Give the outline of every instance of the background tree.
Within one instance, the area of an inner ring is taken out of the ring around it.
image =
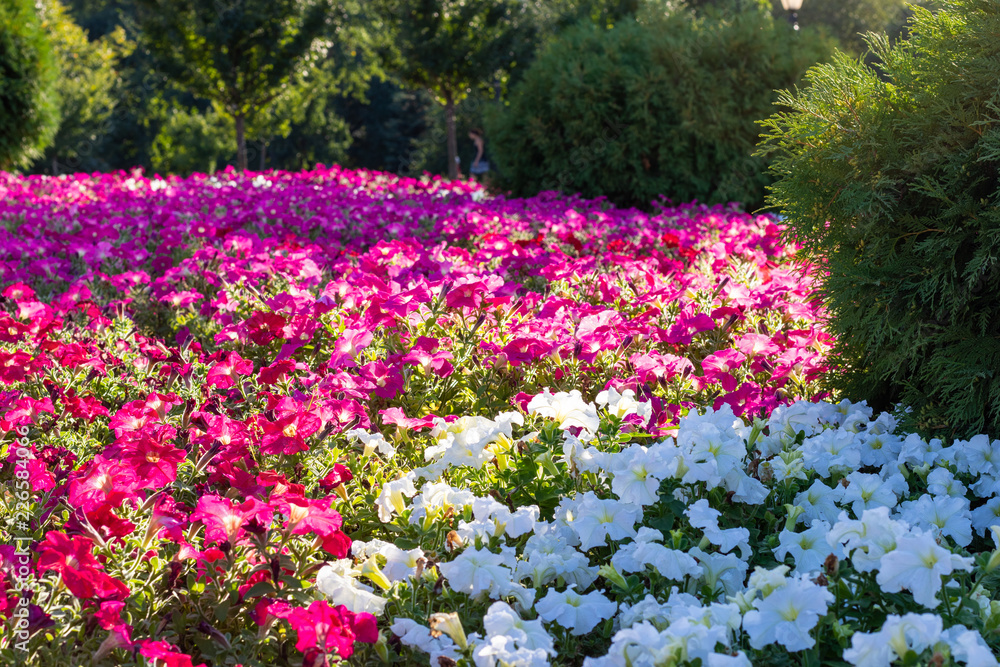
[[[50,44],[40,26],[39,18],[32,0],[0,0],[0,169],[7,170],[27,166],[51,140],[58,123],[58,105],[55,87],[57,71]]]
[[[95,153],[107,131],[113,113],[121,98],[120,59],[131,52],[133,45],[126,39],[124,30],[120,27],[94,41],[89,40],[86,33],[72,19],[59,0],[46,0],[41,6],[42,28],[49,36],[59,73],[55,87],[60,107],[60,119],[57,131],[42,160],[42,166],[56,176],[60,171],[60,162],[67,163],[71,170],[95,170],[108,167]]]
[[[795,34],[786,21],[773,18],[767,9],[725,13],[712,11],[698,17],[685,7],[664,13],[649,8],[638,20],[618,21],[611,30],[585,23],[567,31],[546,46],[511,93],[509,104],[487,115],[486,129],[500,173],[500,185],[522,197],[550,189],[592,197],[605,196],[618,205],[647,207],[662,194],[676,201],[738,202],[753,210],[762,204],[768,182],[765,160],[752,156],[761,130],[756,122],[771,113],[777,90],[794,85],[809,67],[829,55],[833,45],[809,28]]]
[[[217,103],[234,120],[237,152],[237,169],[247,169],[246,136],[247,122],[268,107],[282,92],[283,88],[312,57],[320,57],[313,48],[326,27],[326,20],[330,7],[327,0],[220,0],[212,4],[195,0],[136,0],[144,43],[157,58],[164,72],[180,86],[194,95]]]
[[[868,50],[863,36],[869,32],[887,32],[892,39],[898,37],[903,26],[902,18],[908,4],[920,4],[899,0],[840,0],[833,2],[822,0],[805,0],[801,9],[798,13],[800,24],[805,26],[824,25],[840,42],[841,48],[855,55],[859,55]],[[780,12],[780,2],[775,5]]]
[[[458,174],[455,107],[474,87],[503,85],[511,69],[531,53],[535,27],[530,20],[531,16],[524,4],[508,0],[390,0],[385,5],[387,18],[395,24],[395,33],[399,50],[394,69],[401,80],[409,85],[428,90],[444,108],[448,157],[448,175],[453,178]]]

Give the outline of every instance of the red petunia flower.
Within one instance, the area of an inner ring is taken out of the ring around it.
[[[230,352],[225,358],[214,365],[207,373],[206,384],[223,389],[234,386],[237,377],[252,374],[254,365],[252,361],[244,359],[236,352]]]
[[[194,667],[190,655],[180,652],[179,648],[165,641],[154,641],[149,639],[140,641],[140,654],[149,659],[151,667]],[[205,667],[205,663],[201,663],[196,667]]]
[[[266,527],[271,525],[273,511],[270,506],[254,498],[250,498],[242,503],[237,503],[227,498],[215,495],[205,495],[200,498],[196,508],[189,518],[191,522],[201,521],[205,526],[205,543],[227,542],[233,545],[243,533],[245,525],[251,520],[255,518]]]
[[[368,613],[353,613],[341,605],[333,607],[325,601],[319,600],[312,603],[308,608],[296,608],[288,615],[288,620],[298,635],[296,649],[308,655],[323,657],[334,651],[340,658],[345,659],[353,654],[355,641],[373,644],[379,639],[376,621],[373,615]],[[321,662],[312,664],[325,664]]]
[[[120,450],[121,460],[132,469],[140,484],[140,488],[159,489],[172,483],[176,479],[177,465],[186,457],[186,452],[161,439],[162,435],[158,433],[153,437],[142,436],[135,440],[128,441],[122,445]]]
[[[104,572],[100,563],[92,554],[93,543],[89,539],[82,537],[70,537],[63,532],[50,531],[38,546],[38,571],[55,571],[60,574],[68,590],[76,597],[84,600],[95,599],[123,599],[129,595],[129,590],[124,583],[108,575]]]

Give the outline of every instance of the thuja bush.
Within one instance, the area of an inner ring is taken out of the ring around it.
[[[667,14],[620,22],[611,31],[584,24],[567,32],[534,62],[512,94],[510,105],[489,117],[486,129],[506,187],[521,195],[544,189],[606,197],[620,205],[646,206],[661,193],[668,193],[677,201],[742,202],[752,210],[762,203],[768,178],[765,159],[752,156],[760,131],[755,121],[768,115],[777,96],[775,90],[793,85],[808,68],[829,53],[829,40],[809,31],[797,36],[784,21],[776,21],[766,12],[713,13],[698,17],[684,9]]]
[[[1000,217],[997,166],[1000,159],[1000,58],[1000,4],[983,0],[954,0],[935,13],[918,9],[910,23],[911,39],[891,46],[885,38],[870,36],[868,41],[881,64],[878,71],[842,55],[810,72],[805,90],[782,95],[780,102],[794,111],[772,115],[761,153],[770,154],[777,177],[769,202],[785,210],[791,234],[828,268],[820,288],[829,309],[829,330],[836,335],[836,369],[828,375],[829,384],[880,409],[899,403],[916,426],[930,435],[959,436],[981,432],[1000,435],[1000,302]]]

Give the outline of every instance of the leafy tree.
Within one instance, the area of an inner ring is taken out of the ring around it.
[[[247,169],[246,135],[247,125],[278,98],[292,79],[324,58],[325,52],[319,40],[327,26],[327,16],[331,9],[328,0],[220,0],[212,4],[195,0],[136,0],[145,44],[157,59],[164,72],[180,86],[196,96],[217,103],[234,121],[237,151],[237,169]]]
[[[513,0],[390,0],[385,4],[387,20],[394,23],[399,49],[395,70],[402,81],[411,86],[428,90],[444,108],[448,157],[448,175],[454,178],[458,174],[455,106],[475,87],[503,84],[512,69],[529,57],[535,32],[530,13],[524,4]]]
[[[508,106],[487,117],[486,131],[501,173],[500,185],[521,196],[551,189],[593,197],[604,196],[623,206],[645,206],[661,195],[685,201],[696,199],[710,203],[736,201],[753,208],[762,204],[768,181],[764,159],[752,157],[760,131],[755,121],[767,117],[777,96],[774,90],[794,84],[808,68],[831,51],[829,42],[810,30],[795,35],[786,22],[774,19],[767,10],[696,16],[686,9],[663,14],[651,11],[642,13],[642,20],[621,21],[609,30],[585,23],[564,33],[541,53],[512,92]]]
[[[0,0],[0,169],[6,170],[27,166],[51,140],[58,123],[58,104],[55,86],[57,71],[50,44],[41,28],[39,17],[31,0]]]
[[[1000,5],[994,0],[951,0],[937,13],[916,9],[908,40],[891,44],[885,36],[869,38],[879,62],[877,70],[844,54],[810,72],[806,89],[781,95],[781,103],[791,110],[771,116],[762,150],[771,155],[776,180],[769,201],[784,212],[791,233],[825,269],[820,292],[828,307],[828,329],[836,336],[834,366],[827,383],[853,400],[866,400],[878,410],[900,404],[909,409],[903,419],[931,436],[964,437],[983,432],[1000,438],[1000,198],[1000,41]]]
[[[84,31],[76,25],[59,0],[46,0],[42,5],[42,28],[49,35],[59,71],[56,88],[61,110],[59,126],[50,146],[46,149],[43,162],[57,175],[60,170],[60,162],[67,163],[75,169],[85,166],[97,167],[106,166],[93,155],[104,138],[121,95],[120,87],[119,60],[130,53],[132,46],[127,40],[121,26],[96,41],[89,41]]]
[[[161,118],[160,126],[151,146],[151,168],[158,173],[174,173],[186,175],[196,172],[212,173],[229,159],[233,154],[231,138],[234,128],[234,120],[214,107],[203,112],[195,108],[187,108],[165,104],[161,99],[159,103]]]

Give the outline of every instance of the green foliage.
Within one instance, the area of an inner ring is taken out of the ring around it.
[[[127,39],[121,26],[96,41],[89,41],[87,35],[69,16],[64,5],[57,0],[47,0],[43,3],[42,28],[49,36],[59,71],[56,89],[60,103],[61,117],[57,131],[44,156],[43,165],[51,168],[51,173],[59,174],[61,162],[70,170],[95,170],[107,167],[98,154],[121,94],[120,87],[119,60],[131,52],[133,45]]]
[[[829,53],[829,41],[808,29],[796,35],[787,24],[762,11],[696,16],[687,10],[656,14],[651,10],[644,13],[642,21],[621,21],[608,31],[586,23],[565,33],[539,56],[513,94],[508,108],[488,118],[487,129],[506,187],[521,195],[551,188],[590,197],[604,195],[617,204],[644,206],[662,193],[683,201],[694,199],[709,202],[740,201],[753,208],[763,203],[766,161],[751,155],[759,133],[754,121],[767,116],[777,95],[772,91],[793,84],[809,66]]]
[[[798,14],[800,23],[805,26],[822,25],[827,27],[840,42],[843,49],[857,55],[864,53],[868,48],[863,36],[869,32],[886,32],[896,38],[902,25],[901,20],[908,2],[904,0],[839,0],[835,2],[827,2],[820,0],[806,0]],[[780,3],[775,3],[778,7],[780,12]]]
[[[524,4],[509,0],[389,0],[385,5],[386,16],[394,18],[399,50],[394,69],[401,80],[411,86],[429,91],[445,109],[445,137],[448,153],[449,176],[456,176],[457,139],[455,125],[455,105],[463,100],[473,88],[495,85],[502,86],[517,63],[531,55],[535,35],[533,15]]]
[[[49,41],[41,28],[38,15],[31,0],[0,0],[0,169],[7,170],[27,166],[51,140],[58,122],[58,103],[55,90],[56,68]]]
[[[189,175],[194,172],[211,173],[223,165],[233,152],[231,148],[234,124],[231,118],[213,108],[201,113],[194,109],[173,108],[164,110],[164,121],[151,146],[151,166],[156,173]]]
[[[811,71],[804,91],[782,94],[781,103],[793,109],[770,117],[762,151],[772,156],[776,180],[769,202],[784,210],[794,237],[829,270],[820,290],[829,307],[829,330],[837,336],[837,369],[828,376],[830,386],[882,409],[898,402],[912,409],[907,417],[925,433],[958,437],[983,432],[1000,437],[1000,211],[1000,91],[995,84],[1000,76],[1000,4],[984,0],[953,0],[937,13],[916,9],[909,41],[890,46],[886,38],[870,37],[874,53],[882,62],[878,72],[844,55]]]
[[[165,73],[181,87],[196,96],[214,102],[234,118],[239,169],[246,169],[245,123],[258,121],[257,116],[282,95],[291,80],[326,56],[325,47],[317,41],[325,28],[329,4],[326,0],[299,2],[295,0],[231,0],[215,3],[206,3],[195,0],[136,0],[145,44],[158,58]]]

